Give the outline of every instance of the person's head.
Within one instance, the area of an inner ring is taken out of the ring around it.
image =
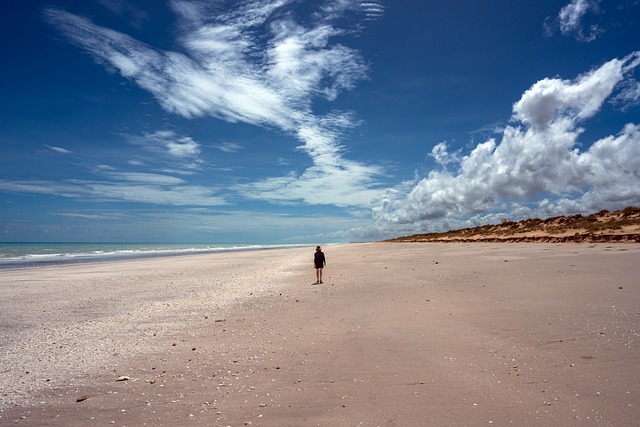
[[[317,246],[316,247],[316,251],[321,251],[321,247],[319,245]]]

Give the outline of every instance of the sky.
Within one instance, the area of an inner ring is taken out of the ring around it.
[[[365,241],[529,218],[613,210],[640,203],[640,0],[453,0],[449,1],[313,0],[31,0],[0,4],[0,86],[0,241],[274,243],[317,243]]]

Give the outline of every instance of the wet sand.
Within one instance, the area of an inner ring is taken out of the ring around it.
[[[562,425],[637,426],[640,414],[640,244],[510,244],[374,243],[328,246],[324,283],[316,286],[311,247],[0,271],[0,425],[59,426],[115,425],[228,426],[391,426]]]

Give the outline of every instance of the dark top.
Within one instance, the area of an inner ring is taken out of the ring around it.
[[[325,256],[323,252],[317,250],[314,254],[314,260],[315,268],[323,268],[326,264]]]

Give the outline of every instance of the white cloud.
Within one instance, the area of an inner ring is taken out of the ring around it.
[[[631,108],[640,104],[640,82],[633,80],[627,82],[626,89],[615,96],[611,101],[615,105],[619,107],[623,112]]]
[[[555,19],[548,18],[545,22],[545,30],[548,35],[552,35],[555,30],[559,29],[561,33],[566,36],[572,37],[581,42],[590,42],[597,39],[604,31],[598,24],[585,25],[584,20],[588,14],[600,14],[599,4],[601,0],[571,0],[571,2],[562,8]]]
[[[459,158],[458,153],[449,153],[448,148],[446,142],[442,142],[435,145],[430,154],[430,156],[434,159],[436,163],[446,168],[450,164],[456,164],[460,162]]]
[[[18,181],[0,180],[0,189],[10,193],[21,193],[44,194],[51,194],[61,196],[68,196],[77,194],[73,185],[59,184],[53,182],[37,180],[29,181]]]
[[[179,185],[184,183],[184,180],[171,176],[147,173],[116,172],[118,173],[109,173],[107,177],[120,181],[126,181],[135,184],[143,183],[144,184],[169,185]]]
[[[361,13],[365,15],[365,20],[375,20],[380,18],[384,12],[385,8],[382,2],[375,0],[335,0],[337,1],[328,2],[321,7],[322,15],[327,19],[335,19],[345,15],[346,13],[351,12]]]
[[[93,199],[98,199],[146,203],[161,205],[184,206],[218,206],[226,204],[223,198],[215,196],[211,189],[199,186],[189,185],[159,185],[139,183],[129,183],[125,184],[109,182],[76,181],[81,192]]]
[[[352,123],[352,118],[344,115],[334,115],[323,118],[320,127],[316,126],[319,121],[308,124],[301,124],[298,130],[298,138],[307,142],[298,149],[307,152],[314,163],[300,174],[292,170],[287,176],[266,179],[248,185],[239,185],[234,188],[247,198],[260,199],[275,203],[304,203],[314,205],[334,205],[342,207],[371,207],[382,195],[383,190],[376,178],[384,175],[383,169],[377,166],[364,164],[346,159],[341,155],[342,148],[335,142],[341,129]]]
[[[61,147],[52,146],[45,144],[44,145],[45,147],[53,151],[63,154],[70,154],[73,152],[71,151]]]
[[[0,191],[6,191],[10,193],[37,194],[72,198],[84,201],[115,201],[132,202],[174,206],[220,206],[228,204],[216,189],[190,184],[184,179],[173,175],[191,175],[199,166],[200,145],[191,138],[180,135],[172,131],[158,131],[140,136],[125,135],[129,142],[140,146],[160,156],[145,156],[146,163],[135,159],[127,161],[129,165],[139,167],[149,163],[170,164],[174,169],[164,169],[164,173],[156,173],[119,171],[113,166],[76,157],[75,161],[85,165],[89,172],[100,178],[96,179],[70,179],[63,182],[57,182],[34,180],[0,180]],[[45,145],[48,149],[65,154],[72,152],[62,148]]]
[[[231,142],[223,142],[221,143],[216,145],[215,147],[221,151],[223,152],[230,153],[235,153],[239,151],[244,148],[244,147],[239,144]]]
[[[171,155],[181,158],[195,156],[200,153],[199,145],[194,141],[190,138],[182,138],[181,140],[168,142],[166,147]]]
[[[514,106],[514,118],[527,125],[538,127],[550,125],[554,120],[561,120],[568,119],[572,121],[583,120],[593,116],[599,109],[606,98],[610,96],[614,87],[622,80],[624,72],[623,65],[633,61],[633,57],[620,60],[612,60],[596,70],[579,77],[574,81],[561,80],[557,78],[551,79],[546,78],[533,85]]]
[[[361,1],[360,3],[365,12],[368,19],[379,19],[384,12],[384,7],[382,3],[378,1]]]
[[[116,170],[116,168],[110,165],[102,164],[98,164],[94,167],[99,171],[112,171]]]
[[[72,218],[96,220],[117,220],[122,218],[122,215],[113,215],[98,213],[100,214],[80,213],[65,212],[61,213],[53,213],[53,215]]]
[[[374,188],[377,183],[370,177],[382,173],[379,168],[342,159],[334,164],[317,162],[314,166],[308,168],[300,175],[292,172],[289,176],[268,179],[253,184],[235,187],[244,197],[270,201],[274,203],[283,203],[302,202],[313,205],[329,204],[344,207],[352,206],[369,207],[381,196],[381,191]]]
[[[138,208],[134,211],[128,210],[118,211],[117,206],[105,211],[95,209],[51,214],[75,219],[63,225],[56,225],[59,235],[74,233],[83,235],[98,236],[105,240],[116,238],[122,240],[212,242],[220,243],[225,242],[236,243],[240,240],[249,243],[276,242],[300,244],[306,242],[313,244],[348,240],[348,237],[330,236],[322,239],[318,236],[327,230],[327,223],[337,228],[350,229],[364,226],[368,220],[355,219],[323,214],[312,214],[303,217],[298,215],[265,211],[249,211],[218,208],[214,210],[209,208],[195,209],[166,210]],[[22,225],[12,222],[11,229],[33,230],[34,235],[44,234],[42,228],[51,226],[30,223]],[[122,223],[132,225],[123,230]],[[100,227],[96,227],[96,221],[100,222]],[[287,240],[282,240],[285,235]]]
[[[100,4],[115,14],[127,20],[129,24],[136,28],[141,28],[144,22],[149,19],[149,15],[144,11],[138,9],[130,4],[131,2],[124,0],[97,0]]]
[[[71,180],[64,182],[38,181],[16,181],[0,180],[0,190],[13,193],[42,194],[79,199],[85,201],[117,201],[134,202],[176,206],[219,206],[227,204],[224,198],[216,195],[214,190],[205,187],[186,184],[178,178],[154,174],[134,173],[110,173],[106,176],[112,180],[95,181],[89,180]]]
[[[347,205],[350,199],[342,188],[347,186],[364,196],[353,199],[359,207],[372,198],[368,193],[375,193],[375,177],[383,171],[343,158],[340,142],[342,131],[357,124],[352,115],[332,113],[326,116],[314,115],[311,102],[318,97],[333,101],[341,91],[352,89],[357,81],[366,78],[367,67],[357,51],[331,41],[355,29],[341,30],[331,23],[348,11],[360,13],[369,18],[379,16],[384,9],[379,1],[332,0],[319,9],[305,26],[297,22],[286,8],[292,1],[261,0],[244,3],[232,10],[219,10],[215,4],[199,1],[172,1],[172,6],[179,18],[181,52],[161,51],[121,33],[97,25],[89,20],[58,9],[47,9],[47,19],[72,42],[89,52],[98,62],[115,69],[124,77],[133,81],[153,95],[164,109],[187,118],[210,116],[223,120],[279,129],[301,141],[301,149],[311,157],[313,167],[297,175],[294,183],[289,176],[268,179],[242,189],[246,195],[271,201],[304,201],[309,203],[320,198],[307,196],[322,187],[325,195],[321,203]],[[198,148],[193,141],[179,140],[164,146],[176,157],[197,155]]]
[[[559,14],[560,28],[561,32],[565,35],[575,35],[580,41],[591,41],[596,39],[601,31],[599,27],[594,25],[589,28],[588,34],[584,34],[584,30],[580,20],[589,12],[598,12],[598,5],[601,0],[572,0],[569,4],[562,8]]]
[[[640,203],[640,133],[638,124],[627,124],[617,136],[609,136],[596,141],[584,152],[579,152],[579,138],[583,132],[580,125],[598,112],[606,100],[618,90],[625,90],[631,73],[640,63],[640,52],[636,52],[624,58],[612,60],[574,80],[545,79],[533,85],[512,108],[515,125],[505,127],[499,140],[491,139],[477,145],[468,155],[449,154],[445,143],[437,144],[432,154],[440,164],[457,164],[457,171],[432,171],[426,177],[413,181],[410,191],[389,192],[383,203],[372,210],[379,230],[432,229],[446,228],[452,224],[469,226],[476,220],[518,212],[523,215],[543,215],[590,211],[605,208],[618,208]]]
[[[173,131],[167,130],[146,133],[141,136],[129,135],[123,135],[130,143],[144,147],[144,149],[160,156],[152,160],[156,162],[163,161],[167,162],[172,166],[177,166],[187,171],[199,169],[203,162],[200,158],[201,151],[200,144],[188,136],[180,135]],[[132,160],[129,164],[142,164],[139,160],[137,161]]]

